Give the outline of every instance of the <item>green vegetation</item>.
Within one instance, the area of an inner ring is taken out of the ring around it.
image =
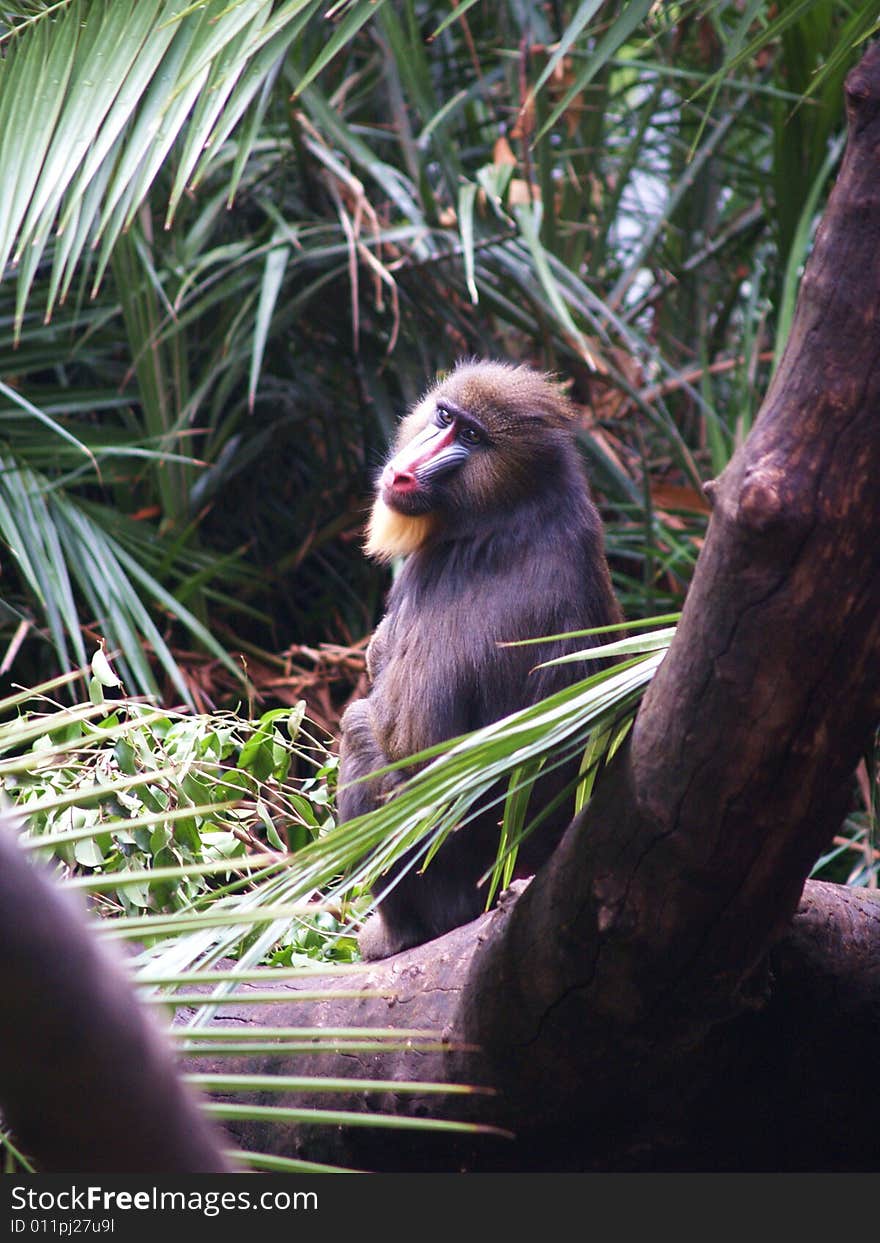
[[[302,708],[271,710],[252,722],[231,713],[199,714],[173,712],[127,698],[105,701],[100,678],[93,673],[88,701],[65,707],[52,698],[71,676],[0,701],[0,778],[6,801],[24,817],[24,847],[56,863],[61,877],[91,895],[95,908],[114,917],[113,935],[129,931],[148,948],[169,932],[201,927],[199,912],[250,905],[263,884],[285,872],[288,857],[333,828],[332,807],[336,765],[325,744],[309,734]],[[314,900],[286,917],[283,934],[261,942],[255,961],[270,952],[349,960],[354,944],[350,938],[327,940],[341,926]],[[247,927],[222,943],[221,952],[253,959]],[[91,663],[103,679],[112,672],[100,650]],[[316,922],[324,935],[314,936]]]

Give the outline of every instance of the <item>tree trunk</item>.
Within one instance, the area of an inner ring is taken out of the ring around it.
[[[506,1128],[517,1136],[429,1137],[359,1128],[340,1132],[250,1127],[236,1133],[248,1145],[376,1168],[863,1168],[878,1163],[873,1065],[880,1025],[880,910],[873,896],[811,884],[793,922],[807,874],[841,822],[853,771],[880,716],[880,323],[880,264],[880,47],[873,47],[847,81],[850,144],[802,283],[791,339],[750,437],[712,489],[713,515],[675,640],[643,703],[628,743],[549,863],[514,903],[436,942],[371,967],[359,979],[386,994],[381,1000],[298,1003],[280,1014],[230,1006],[216,1022],[368,1023],[441,1029],[449,1045],[442,1053],[399,1053],[355,1062],[363,1076],[480,1083],[495,1090],[447,1099],[358,1090],[333,1107],[421,1116],[428,1112]],[[350,1055],[318,1060],[322,1070],[354,1066]]]

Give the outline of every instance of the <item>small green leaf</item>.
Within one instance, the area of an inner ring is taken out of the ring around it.
[[[104,854],[94,839],[84,839],[73,844],[73,854],[78,864],[90,868],[100,867],[104,862]]]

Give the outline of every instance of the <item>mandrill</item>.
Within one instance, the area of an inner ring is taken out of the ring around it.
[[[505,647],[503,643],[611,624],[620,620],[603,548],[602,528],[573,438],[573,411],[558,387],[547,377],[524,366],[477,362],[461,364],[429,392],[402,421],[392,457],[380,475],[368,529],[367,552],[380,560],[407,557],[367,653],[370,694],[349,706],[342,719],[339,820],[347,821],[378,806],[404,778],[399,770],[371,781],[356,780],[388,764],[525,708],[589,673],[580,662],[535,670],[535,664],[584,647],[585,640],[559,641],[540,647]],[[423,873],[405,860],[384,877],[375,892],[388,891],[360,936],[361,952],[368,959],[381,958],[426,941],[476,917],[486,904],[478,882],[497,856],[501,810],[496,803],[449,836]],[[561,811],[555,824],[549,817],[520,845],[518,873],[530,874],[550,856],[570,817]],[[543,807],[577,774],[576,762],[544,776],[535,786],[535,805]]]

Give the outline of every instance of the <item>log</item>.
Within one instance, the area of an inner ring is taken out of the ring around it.
[[[441,1118],[504,1129],[509,1132],[431,1136],[366,1127],[286,1126],[262,1121],[228,1124],[231,1139],[242,1148],[378,1171],[475,1170],[868,1170],[876,1167],[878,1146],[870,1071],[880,1039],[880,897],[869,891],[810,881],[793,921],[767,960],[763,995],[753,997],[750,1009],[668,1063],[651,1091],[611,1103],[604,1117],[587,1126],[574,1110],[535,1126],[536,1101],[524,1092],[477,1093],[464,1097],[357,1090],[328,1097],[312,1093],[261,1094],[260,1102],[415,1118]],[[411,1080],[490,1087],[494,1080],[493,1059],[478,1049],[462,1047],[462,1016],[471,1004],[470,971],[485,945],[505,935],[515,900],[434,942],[348,974],[277,984],[277,1001],[228,1003],[202,1037],[217,1029],[246,1031],[261,1026],[312,1026],[317,1032],[345,1025],[400,1030],[414,1028],[442,1034],[442,1047],[359,1053],[348,1050],[286,1055],[192,1057],[186,1065],[191,1072],[321,1075],[331,1078]],[[297,1001],[298,992],[320,987],[328,993],[321,1002]],[[351,987],[365,990],[361,999],[347,996]]]

